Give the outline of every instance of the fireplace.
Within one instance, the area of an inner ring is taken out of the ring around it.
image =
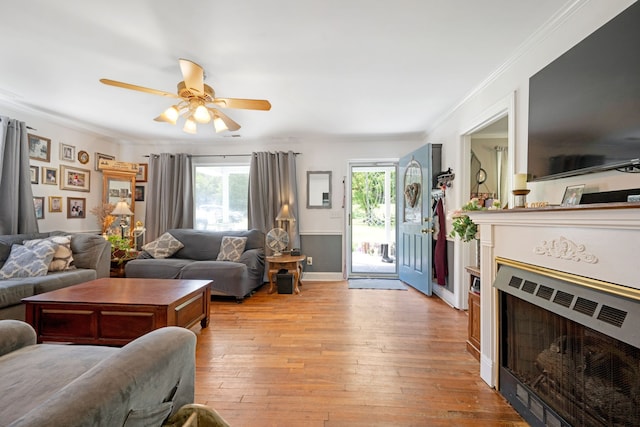
[[[533,426],[640,426],[640,376],[639,301],[628,295],[623,288],[574,276],[568,281],[548,270],[503,259],[493,286],[498,289],[499,309],[499,390],[524,418]]]
[[[593,382],[600,381],[599,393],[606,394],[612,381],[626,406],[630,400],[638,408],[636,387],[618,387],[625,384],[620,375],[626,368],[616,368],[617,372],[606,379],[602,373],[595,373],[596,357],[609,361],[597,364],[611,370],[612,361],[620,361],[623,366],[631,366],[628,360],[633,359],[638,367],[637,349],[640,345],[640,280],[637,270],[640,247],[640,203],[611,203],[569,207],[553,207],[469,212],[470,218],[479,226],[481,247],[480,356],[480,376],[488,385],[513,396],[512,403],[531,425],[612,425],[624,423],[616,415],[620,408],[604,411],[588,399],[596,398]],[[506,334],[528,330],[529,337],[506,347],[500,343]],[[576,408],[564,408],[564,402],[575,395],[583,400]],[[576,378],[559,390],[556,377],[561,379]],[[513,308],[503,312],[503,306],[509,307],[510,300],[522,300]],[[580,405],[591,413],[581,421]],[[636,412],[628,411],[635,418],[631,425],[639,425]],[[612,349],[611,355],[602,354],[602,347]],[[511,274],[523,280],[511,282]],[[531,311],[523,316],[524,306]],[[504,332],[503,323],[510,325]],[[497,288],[493,283],[504,283]]]

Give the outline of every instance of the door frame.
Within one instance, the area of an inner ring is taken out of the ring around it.
[[[345,180],[345,237],[344,242],[345,264],[345,275],[346,279],[353,278],[371,277],[390,278],[398,278],[398,270],[397,259],[395,265],[395,273],[385,274],[371,274],[367,275],[358,273],[353,273],[352,268],[352,227],[351,220],[352,200],[351,196],[352,192],[352,184],[351,179],[353,166],[360,167],[377,167],[375,166],[386,167],[393,166],[396,170],[396,177],[397,179],[399,158],[381,159],[356,159],[347,161],[347,174]],[[396,217],[396,223],[393,231],[395,234],[397,245],[398,231],[398,220]]]
[[[526,156],[526,148],[523,153],[515,153],[516,93],[512,92],[500,100],[477,116],[461,128],[459,140],[458,165],[457,170],[461,171],[454,183],[459,190],[456,194],[455,200],[451,201],[447,209],[452,210],[465,204],[469,199],[470,191],[469,166],[471,158],[471,135],[507,115],[508,121],[507,143],[508,145],[506,173],[508,177],[508,192],[513,186],[513,177],[515,173],[516,154],[520,157]],[[454,246],[454,289],[453,293],[446,289],[434,286],[434,293],[446,302],[456,308],[463,309],[468,309],[468,297],[467,292],[468,278],[465,266],[475,264],[475,249],[459,239],[455,239]],[[485,243],[481,235],[481,253],[484,253]],[[513,197],[509,197],[509,205],[513,207]],[[525,159],[523,164],[527,165]]]

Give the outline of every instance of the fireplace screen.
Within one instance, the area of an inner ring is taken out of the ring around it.
[[[501,291],[501,390],[504,379],[502,373],[508,373],[517,384],[514,388],[515,398],[522,400],[524,396],[534,395],[556,414],[555,422],[549,422],[546,415],[536,417],[545,425],[618,426],[640,426],[640,349],[587,327],[509,294]]]

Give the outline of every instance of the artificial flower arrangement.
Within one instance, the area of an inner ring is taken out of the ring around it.
[[[486,208],[479,204],[479,198],[472,198],[460,209],[453,212],[452,217],[453,218],[452,225],[453,229],[450,234],[450,237],[454,237],[459,236],[464,242],[468,242],[477,239],[478,230],[477,225],[463,212],[471,211],[500,209],[500,200],[494,200],[490,208]]]

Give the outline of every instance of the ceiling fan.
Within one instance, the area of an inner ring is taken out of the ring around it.
[[[219,110],[218,108],[229,108],[259,110],[269,111],[271,107],[270,101],[265,100],[230,98],[216,98],[213,88],[204,83],[205,76],[204,69],[194,62],[186,59],[179,59],[180,67],[184,80],[177,83],[177,94],[108,79],[99,79],[103,84],[179,99],[180,101],[168,108],[153,120],[175,124],[180,116],[185,119],[183,130],[194,135],[197,131],[197,123],[204,124],[212,121],[216,132],[221,132],[226,130],[233,131],[240,129],[240,125]]]

